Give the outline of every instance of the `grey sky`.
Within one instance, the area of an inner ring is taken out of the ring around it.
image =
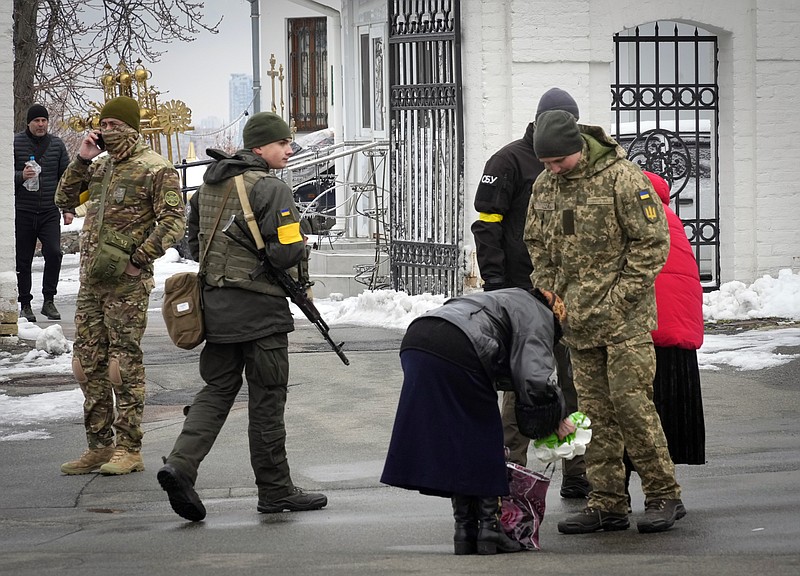
[[[182,100],[192,109],[192,120],[196,127],[206,117],[215,116],[226,122],[228,118],[228,81],[232,73],[252,73],[251,31],[250,4],[247,0],[205,0],[206,21],[213,22],[224,16],[217,35],[204,32],[193,42],[184,44],[170,44],[160,62],[144,64],[154,73],[150,82],[162,92],[161,101]]]

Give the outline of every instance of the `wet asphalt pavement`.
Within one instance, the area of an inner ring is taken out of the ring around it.
[[[555,574],[798,575],[800,566],[800,360],[771,369],[740,373],[729,368],[702,372],[706,416],[708,465],[676,467],[688,515],[665,534],[640,535],[634,523],[643,512],[643,496],[634,480],[632,528],[626,531],[573,536],[558,535],[556,521],[581,507],[583,503],[559,498],[560,472],[554,475],[541,532],[542,551],[487,557],[452,555],[450,501],[386,487],[379,482],[401,382],[398,352],[402,331],[379,328],[332,326],[333,340],[343,341],[352,365],[345,367],[325,345],[315,328],[301,319],[290,339],[290,390],[286,413],[288,458],[296,485],[328,494],[329,505],[321,511],[264,515],[256,512],[256,495],[247,449],[246,393],[242,393],[211,453],[201,467],[196,487],[209,512],[203,523],[189,523],[174,514],[156,480],[157,471],[181,429],[184,408],[202,384],[196,367],[199,350],[184,352],[170,344],[158,310],[152,310],[144,343],[148,385],[143,455],[146,471],[125,476],[62,476],[59,464],[80,454],[85,446],[80,414],[70,421],[42,424],[49,439],[0,442],[0,574],[9,576],[68,575],[122,575],[301,574],[350,575],[407,574]],[[62,376],[25,377],[0,384],[5,393],[14,396],[77,388],[69,373]],[[57,300],[66,336],[73,339],[74,298]],[[160,294],[152,295],[151,308],[158,306]]]

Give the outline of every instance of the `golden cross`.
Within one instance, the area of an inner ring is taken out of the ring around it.
[[[276,78],[279,74],[279,72],[275,70],[276,59],[274,53],[270,56],[270,70],[266,74],[271,78],[272,95],[271,110],[274,114],[277,110],[275,100],[275,82]]]

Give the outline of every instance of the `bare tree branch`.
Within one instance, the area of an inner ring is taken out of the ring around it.
[[[187,0],[14,0],[13,40],[15,53],[14,70],[14,107],[15,129],[24,130],[26,111],[32,103],[39,102],[67,113],[84,109],[88,106],[87,90],[98,88],[98,78],[106,62],[114,66],[123,60],[131,67],[137,58],[151,63],[159,61],[171,42],[191,42],[202,32],[217,33],[221,19],[212,25],[204,21],[204,3]]]

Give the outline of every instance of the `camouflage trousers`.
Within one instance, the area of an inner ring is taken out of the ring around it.
[[[505,446],[510,450],[509,460],[523,466],[527,466],[527,456],[530,440],[519,432],[514,411],[515,401],[515,392],[503,392],[501,408]],[[570,359],[570,353],[568,348],[562,344],[557,344],[554,349],[554,353],[558,375],[558,382],[565,400],[566,412],[570,414],[578,409],[577,393],[573,381],[573,374]],[[582,476],[586,473],[586,466],[583,456],[577,456],[570,460],[562,460],[563,478]]]
[[[84,394],[84,424],[89,448],[97,448],[114,444],[116,435],[116,445],[132,451],[140,451],[143,433],[141,427],[145,398],[145,374],[140,344],[146,327],[149,295],[154,285],[151,277],[123,275],[112,283],[82,283],[77,297],[75,319],[76,332],[72,364],[73,372]]]
[[[578,393],[580,410],[591,418],[592,438],[585,455],[588,477],[592,485],[588,506],[610,512],[627,513],[623,456],[625,448],[641,479],[646,501],[660,498],[677,499],[681,494],[663,430],[653,402],[653,380],[655,373],[655,354],[651,338],[647,335],[604,347],[571,351],[575,385]]]

